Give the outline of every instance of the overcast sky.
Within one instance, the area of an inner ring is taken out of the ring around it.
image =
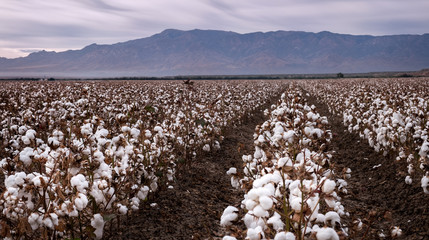
[[[312,32],[329,31],[337,33],[380,35],[403,34],[420,34],[429,33],[429,0],[180,0],[0,0],[0,56],[11,58],[27,55],[31,52],[42,50],[63,51],[70,49],[80,49],[92,43],[109,44],[150,36],[170,28],[183,30],[200,29],[210,29],[232,31],[243,33],[260,31],[295,30]]]

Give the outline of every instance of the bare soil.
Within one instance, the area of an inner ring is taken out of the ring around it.
[[[147,204],[127,218],[123,219],[119,228],[114,227],[106,232],[105,239],[221,239],[225,234],[224,230],[219,224],[223,210],[229,205],[238,206],[244,193],[234,189],[230,186],[230,177],[225,174],[230,167],[242,168],[241,158],[243,154],[251,154],[253,150],[253,134],[256,125],[264,121],[263,110],[266,105],[247,119],[238,127],[225,130],[225,138],[221,146],[221,150],[207,154],[186,167],[179,170],[173,189],[163,189],[150,198]],[[350,230],[350,239],[392,239],[390,232],[394,225],[401,228],[403,232],[402,236],[394,239],[405,239],[418,240],[429,239],[429,195],[424,194],[419,184],[420,180],[415,178],[412,186],[406,185],[404,179],[406,175],[396,169],[407,170],[404,162],[395,161],[393,156],[384,156],[374,151],[365,140],[360,139],[358,135],[348,132],[342,123],[342,119],[329,113],[326,106],[309,97],[309,102],[317,107],[319,113],[328,117],[333,135],[333,139],[331,149],[335,151],[333,162],[338,173],[345,168],[351,168],[352,172],[351,178],[347,180],[349,194],[343,196],[342,202],[351,217],[344,222],[351,227],[353,221],[359,219],[364,223],[362,230]],[[157,203],[153,208],[149,203]],[[384,238],[379,235],[384,234]]]

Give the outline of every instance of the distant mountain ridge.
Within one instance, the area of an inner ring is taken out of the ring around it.
[[[169,29],[153,36],[109,45],[100,45],[94,44],[87,46],[80,50],[71,50],[63,52],[49,52],[43,51],[32,53],[26,57],[12,59],[0,58],[0,76],[57,75],[80,77],[151,76],[188,75],[263,74],[318,73],[396,71],[413,71],[429,67],[429,34],[417,35],[397,35],[385,36],[349,35],[326,32],[317,33],[293,31],[259,32],[244,34],[213,30],[195,30],[185,31]]]

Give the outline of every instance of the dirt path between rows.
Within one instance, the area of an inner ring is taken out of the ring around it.
[[[308,97],[310,104],[314,104],[320,114],[328,117],[333,135],[332,147],[335,152],[333,161],[338,170],[349,167],[352,171],[351,178],[347,181],[349,194],[344,196],[342,202],[351,217],[348,222],[359,219],[364,223],[363,230],[351,234],[351,239],[392,239],[391,230],[395,225],[403,230],[402,237],[394,239],[420,239],[429,239],[429,195],[423,193],[419,178],[414,178],[412,186],[405,184],[406,169],[406,163],[396,161],[394,156],[384,156],[371,148],[365,139],[361,139],[357,134],[349,133],[344,126],[341,118],[330,114],[326,105],[319,103],[314,98]]]
[[[173,189],[162,190],[152,197],[149,203],[156,203],[156,206],[145,205],[122,222],[119,231],[111,232],[107,231],[106,239],[222,239],[224,233],[220,224],[220,218],[225,208],[230,205],[238,206],[242,199],[243,193],[232,188],[230,178],[226,173],[230,167],[242,168],[242,154],[250,154],[253,150],[253,135],[256,125],[264,122],[263,110],[270,105],[266,104],[253,112],[251,116],[246,118],[241,125],[230,129],[225,129],[224,140],[221,145],[221,149],[215,152],[211,152],[197,159],[186,168],[182,168],[176,175],[177,179],[173,185]],[[276,101],[279,95],[271,100]]]

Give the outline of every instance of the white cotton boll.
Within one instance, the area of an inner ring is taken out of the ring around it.
[[[119,204],[118,205],[118,212],[122,215],[126,215],[128,211],[128,209],[125,205]]]
[[[259,200],[259,194],[258,189],[254,188],[252,188],[247,194],[247,198],[252,200],[257,201]]]
[[[411,185],[412,183],[412,178],[410,176],[406,176],[405,181],[406,184]]]
[[[86,181],[86,179],[84,175],[80,174],[77,175],[72,177],[70,181],[72,187],[76,187],[76,189],[80,192],[84,193],[86,192],[86,188],[88,188],[88,181]]]
[[[15,174],[15,184],[18,185],[22,185],[26,182],[25,181],[26,176],[27,176],[25,172],[19,172]]]
[[[208,152],[210,151],[210,145],[209,144],[205,144],[203,147],[203,151]]]
[[[325,198],[325,202],[328,206],[330,208],[334,209],[336,206],[334,198]]]
[[[427,189],[429,184],[429,176],[424,176],[423,178],[422,176],[421,182],[421,186],[423,189],[425,194],[429,194],[429,190]]]
[[[327,179],[324,183],[322,187],[322,191],[327,194],[328,194],[332,193],[335,189],[336,185],[335,181]]]
[[[257,218],[251,214],[251,211],[247,213],[246,214],[243,219],[243,221],[245,224],[247,228],[253,228],[257,226],[258,218]]]
[[[123,133],[127,133],[130,132],[131,128],[127,126],[123,126],[122,125],[121,130]]]
[[[278,167],[280,168],[284,166],[288,167],[292,167],[293,165],[292,160],[288,157],[282,157],[284,158],[280,158],[277,163]]]
[[[19,160],[23,162],[25,166],[29,166],[32,162],[31,156],[32,157],[34,157],[35,153],[34,154],[34,149],[29,147],[25,147],[19,154]]]
[[[149,187],[145,186],[143,186],[143,188],[142,186],[137,194],[137,197],[141,200],[145,200],[149,192]]]
[[[150,130],[145,130],[145,137],[147,138],[151,138],[152,136],[152,132],[151,134]]]
[[[262,156],[262,152],[260,148],[259,147],[255,147],[254,158],[257,159],[261,159],[263,155]]]
[[[27,131],[27,127],[25,126],[21,126],[20,128],[19,126],[18,132],[21,136],[22,135]]]
[[[221,217],[221,221],[220,222],[221,226],[228,226],[232,225],[232,222],[236,220],[237,220],[238,216],[237,212],[239,211],[236,207],[230,206],[228,206],[224,211]]]
[[[77,199],[76,197],[74,203],[76,208],[78,211],[82,211],[87,205],[88,204],[88,200],[86,196],[87,195],[85,195],[81,193],[79,193]]]
[[[326,218],[324,214],[317,214],[317,217],[315,221],[317,223],[325,223],[325,220]]]
[[[104,225],[105,223],[103,217],[99,214],[94,214],[93,218],[91,220],[91,226],[95,228],[94,234],[96,235],[96,239],[100,239],[102,238]]]
[[[163,128],[159,126],[155,126],[154,129],[154,131],[158,132],[162,132],[163,130]]]
[[[328,222],[332,225],[330,226],[335,226],[336,222],[341,223],[341,221],[340,217],[338,213],[333,211],[330,211],[325,214],[325,224],[329,223]]]
[[[244,203],[247,210],[253,210],[258,204],[257,202],[251,199],[245,200],[245,203]]]
[[[247,234],[247,235],[246,239],[251,240],[259,240],[263,238],[264,238],[264,234],[262,229],[261,226],[257,226],[256,228],[252,228],[248,229]]]
[[[257,205],[253,210],[254,215],[257,217],[265,217],[269,215],[269,213],[259,205]]]
[[[98,150],[96,150],[93,155],[95,160],[99,162],[103,162],[104,160],[104,156],[102,152]]]
[[[291,205],[290,203],[292,209],[296,212],[300,212],[301,210],[302,204],[301,206],[302,202],[302,199],[300,197],[296,197],[291,201]]]
[[[274,240],[295,240],[296,238],[294,234],[290,232],[278,232],[275,236]]]
[[[264,210],[268,210],[272,208],[273,204],[273,200],[270,197],[266,196],[261,196],[259,199],[260,204],[261,206]]]
[[[36,131],[32,129],[30,129],[26,131],[25,136],[26,137],[30,140],[34,140],[35,139]]]
[[[42,221],[45,226],[52,229],[54,228],[54,226],[51,219],[49,217],[45,217],[47,218],[43,219],[43,221]]]
[[[35,213],[31,213],[31,214],[28,218],[28,222],[31,226],[32,229],[35,230],[39,228],[40,224],[42,224],[42,218],[39,214]]]
[[[130,131],[131,136],[135,139],[139,139],[138,138],[140,134],[140,130],[136,128],[132,128]]]
[[[228,236],[225,236],[221,239],[224,240],[238,240],[234,237]]]
[[[285,224],[283,222],[280,215],[276,212],[275,211],[272,217],[268,219],[267,223],[272,225],[274,230],[278,231],[283,230]]]
[[[236,189],[239,189],[240,187],[240,183],[239,179],[233,176],[232,178],[231,176],[231,186]]]
[[[237,169],[233,167],[232,167],[225,173],[228,175],[238,174],[237,173]]]
[[[24,136],[21,137],[22,142],[26,145],[30,145],[31,143],[30,139],[28,137]]]
[[[339,240],[339,237],[335,230],[331,228],[329,228],[323,227],[325,228],[320,228],[317,232],[316,236],[317,240]]]
[[[391,236],[394,237],[400,237],[402,235],[402,231],[399,227],[395,226],[392,230],[391,232]]]

